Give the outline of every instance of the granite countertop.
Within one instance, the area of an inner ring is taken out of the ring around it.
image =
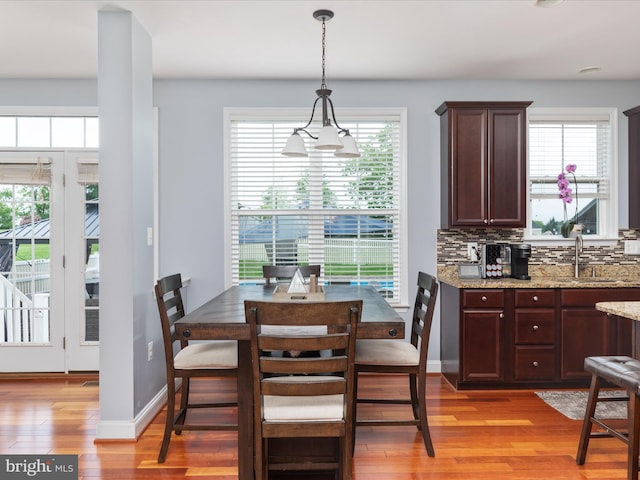
[[[619,316],[638,321],[640,321],[640,301],[620,301],[618,302],[599,302],[595,304],[596,309],[608,313]]]
[[[622,266],[603,266],[593,271],[597,276],[591,276],[591,269],[588,276],[573,277],[572,267],[561,266],[557,267],[549,266],[530,266],[531,280],[520,280],[512,278],[494,279],[459,278],[457,266],[438,267],[438,280],[458,288],[478,288],[482,289],[491,288],[502,289],[511,288],[619,288],[640,287],[640,268],[635,265],[626,265]]]

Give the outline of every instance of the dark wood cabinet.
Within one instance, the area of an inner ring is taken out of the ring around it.
[[[442,220],[443,228],[456,227],[524,227],[526,218],[526,108],[533,102],[445,102],[435,111],[441,118],[441,157],[442,167],[441,192]]]
[[[624,111],[624,113],[628,118],[628,149],[629,173],[628,177],[629,187],[629,228],[640,228],[640,189],[637,188],[640,183],[640,106]]]
[[[464,290],[462,294],[463,303],[461,337],[463,356],[461,360],[461,374],[463,381],[477,382],[490,381],[503,381],[505,362],[503,349],[505,329],[503,324],[505,320],[504,309],[504,290]]]
[[[608,315],[595,309],[595,302],[606,301],[640,300],[640,291],[634,288],[532,289],[460,289],[445,283],[441,283],[441,367],[443,375],[454,387],[460,389],[483,388],[528,388],[579,387],[588,386],[589,376],[584,370],[584,357],[594,355],[631,355],[631,320]]]
[[[612,334],[611,323],[607,317],[600,312],[588,307],[580,307],[576,308],[563,308],[561,314],[561,378],[567,380],[591,377],[584,369],[584,360],[586,356],[609,355],[613,353],[610,347],[610,342]]]
[[[584,358],[588,356],[601,355],[631,355],[631,349],[630,320],[608,315],[595,309],[595,303],[603,301],[615,301],[636,300],[640,299],[640,293],[635,289],[562,289],[560,296],[561,309],[560,346],[562,354],[560,362],[560,374],[562,380],[583,379],[590,379],[590,374],[584,370]]]

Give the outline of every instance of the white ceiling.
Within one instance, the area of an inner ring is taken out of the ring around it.
[[[160,78],[280,79],[319,79],[321,74],[321,23],[311,15],[316,9],[332,9],[336,16],[327,23],[327,80],[336,79],[605,79],[640,80],[640,0],[567,0],[554,7],[536,7],[533,0],[201,0],[42,0],[0,0],[0,78],[93,78],[97,76],[97,12],[104,8],[130,10],[152,37],[154,75]],[[580,68],[599,65],[600,71],[579,74]]]

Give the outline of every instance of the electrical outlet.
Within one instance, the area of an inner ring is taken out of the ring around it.
[[[630,255],[640,255],[640,240],[626,240],[624,243],[624,253]]]
[[[153,357],[153,341],[150,341],[148,344],[148,361],[151,361]]]
[[[467,245],[467,259],[472,262],[476,262],[479,261],[478,252],[478,246],[477,242],[468,242]]]

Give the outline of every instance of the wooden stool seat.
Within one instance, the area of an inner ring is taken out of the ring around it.
[[[576,458],[576,464],[580,465],[584,464],[590,438],[603,437],[616,437],[628,445],[627,480],[637,480],[638,474],[638,463],[640,432],[640,361],[627,356],[599,356],[585,358],[584,366],[586,371],[591,372],[592,376],[590,390]],[[603,420],[595,418],[595,412],[598,402],[605,401],[628,401],[627,431],[614,428]],[[599,392],[602,380],[626,390],[628,397],[599,397]],[[592,432],[592,427],[595,423],[605,431]]]

